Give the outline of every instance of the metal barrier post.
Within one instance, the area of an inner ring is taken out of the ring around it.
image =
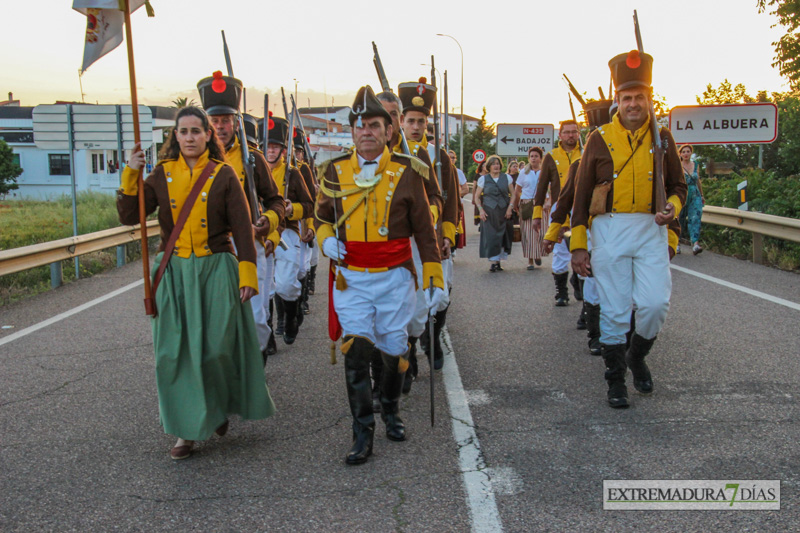
[[[118,268],[126,264],[126,250],[127,246],[125,244],[121,244],[116,247],[117,257],[117,266]]]
[[[752,233],[753,262],[757,264],[763,264],[763,244],[764,236],[759,233]]]
[[[56,288],[62,285],[63,283],[62,266],[60,261],[49,264],[50,266],[51,288]]]

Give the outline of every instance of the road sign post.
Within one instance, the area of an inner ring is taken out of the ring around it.
[[[669,113],[669,128],[677,144],[707,145],[712,144],[767,144],[776,141],[778,130],[778,111],[775,103],[756,103],[752,104],[735,104],[696,106],[676,106]]]
[[[496,130],[496,153],[500,156],[517,156],[526,157],[529,149],[533,146],[538,146],[546,153],[553,149],[555,130],[553,124],[498,124]]]

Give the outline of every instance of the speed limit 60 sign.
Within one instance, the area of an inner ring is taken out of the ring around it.
[[[486,157],[486,153],[484,150],[478,149],[473,152],[472,157],[474,162],[479,163],[485,161]]]

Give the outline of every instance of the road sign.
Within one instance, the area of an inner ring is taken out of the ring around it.
[[[753,104],[734,104],[699,106],[677,106],[671,110],[669,118],[669,127],[677,144],[691,144],[695,145],[712,144],[766,144],[775,141],[778,131],[778,109],[774,103],[755,103]]]
[[[748,182],[749,181],[745,180],[737,184],[737,190],[739,194],[739,204],[738,209],[745,211],[749,210],[748,204],[747,191]]]
[[[546,153],[553,149],[554,141],[554,126],[551,124],[498,124],[496,130],[497,134],[496,141],[496,154],[502,156],[519,156],[526,157],[529,149],[533,146],[538,146]]]
[[[134,143],[133,120],[131,106],[73,104],[72,112],[73,146],[69,146],[70,133],[68,129],[68,105],[37,105],[33,111],[34,141],[38,149],[49,150],[84,150],[88,149],[105,150],[117,150],[122,140],[122,150],[132,150]],[[152,113],[147,106],[139,105],[139,114],[142,148],[146,149],[153,144],[152,132],[153,124]],[[117,135],[121,131],[121,139]]]
[[[478,149],[474,151],[472,155],[473,161],[479,164],[484,161],[485,161],[486,157],[486,152],[480,149]]]

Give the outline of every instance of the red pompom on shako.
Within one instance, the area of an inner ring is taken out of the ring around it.
[[[221,93],[225,92],[227,88],[227,84],[223,78],[223,75],[221,71],[215,71],[212,75],[214,79],[211,85],[213,91],[217,93]]]
[[[626,64],[628,68],[633,69],[637,69],[641,64],[641,59],[640,54],[638,50],[631,50],[628,54],[626,60]]]
[[[268,129],[270,130],[274,129],[275,124],[271,117],[272,117],[273,113],[274,112],[270,111],[268,113],[269,120],[268,118]]]

